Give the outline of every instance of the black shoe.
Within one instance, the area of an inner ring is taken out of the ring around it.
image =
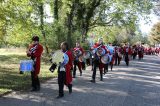
[[[19,74],[24,74],[24,72],[22,71],[20,71]]]
[[[69,94],[73,93],[72,92],[72,88],[70,89],[69,90]]]
[[[103,78],[101,78],[100,81],[103,81]]]
[[[73,78],[76,78],[74,75]]]
[[[40,87],[37,87],[37,91],[40,91]]]
[[[70,95],[72,92],[72,84],[70,84],[68,85],[69,93]]]
[[[82,73],[80,73],[80,76],[82,76]]]
[[[63,95],[59,95],[55,98],[59,99],[65,96]]]
[[[90,82],[95,83],[95,80],[91,80]]]
[[[33,92],[38,91],[36,88],[33,88],[29,91]]]

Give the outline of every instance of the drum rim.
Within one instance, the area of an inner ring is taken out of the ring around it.
[[[110,63],[108,62],[110,61],[104,62],[103,57],[107,56],[109,61],[110,59],[109,55],[105,54],[101,59],[101,62],[104,64]]]

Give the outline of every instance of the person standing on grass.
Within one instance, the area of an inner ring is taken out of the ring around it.
[[[62,42],[61,44],[61,48],[62,52],[66,54],[67,55],[68,55],[69,60],[67,64],[64,65],[63,63],[61,64],[60,65],[58,69],[58,78],[59,92],[59,96],[58,94],[57,99],[64,97],[64,84],[68,87],[69,91],[69,94],[73,93],[72,92],[72,75],[71,68],[73,67],[72,64],[73,60],[72,53],[69,49],[68,44],[67,42]]]
[[[43,47],[39,42],[39,37],[37,36],[33,36],[32,39],[32,43],[29,48],[27,52],[26,52],[28,57],[32,57],[31,58],[34,62],[34,67],[33,65],[34,69],[35,70],[31,71],[32,88],[31,91],[39,91],[40,89],[40,82],[38,76],[38,75],[40,72],[40,66],[41,56],[43,51]]]

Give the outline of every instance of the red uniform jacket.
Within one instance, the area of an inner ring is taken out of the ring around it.
[[[73,59],[72,52],[71,51],[67,51],[66,54],[67,54],[69,58],[69,62],[65,65],[66,73],[66,82],[65,83],[66,85],[71,84],[72,80],[72,76],[71,69],[73,66],[72,67],[73,63],[72,65]]]
[[[107,48],[103,45],[100,47],[104,49],[106,53],[108,52]],[[96,48],[100,46],[100,44],[98,43],[94,43],[96,44],[92,47]]]
[[[30,54],[32,55],[28,54],[26,55],[29,57],[34,57],[36,59],[35,64],[35,70],[34,68],[35,76],[37,76],[39,74],[40,70],[40,65],[41,57],[43,50],[43,46],[40,44],[38,44],[34,52],[32,53]],[[36,45],[32,45],[28,48],[30,49]]]
[[[124,55],[127,51],[129,56],[130,55],[132,54],[132,51],[130,47],[124,47]]]

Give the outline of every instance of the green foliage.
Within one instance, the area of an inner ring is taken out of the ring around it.
[[[82,48],[85,50],[89,50],[90,48],[89,43],[87,42],[83,43],[81,43]]]
[[[160,22],[159,22],[155,24],[152,29],[149,36],[149,40],[151,44],[151,45],[158,44],[160,43]]]
[[[103,37],[105,42],[106,43],[111,42],[120,43],[123,41],[127,42],[128,38],[121,35],[125,34],[127,36],[128,33],[134,32],[138,29],[136,27],[136,23],[138,20],[138,16],[142,16],[146,14],[150,13],[150,9],[152,8],[152,3],[148,0],[53,0],[55,1],[47,0],[22,0],[24,1],[16,0],[8,0],[6,1],[1,1],[0,4],[0,44],[3,45],[26,46],[30,41],[31,37],[36,34],[40,36],[42,44],[49,47],[49,49],[58,49],[61,42],[66,40],[71,39],[69,43],[75,44],[76,40],[85,41],[85,38],[87,38],[87,35],[94,34],[96,35],[95,40],[99,37]],[[45,12],[45,5],[51,6],[51,11],[50,15],[54,21],[49,23],[45,19],[49,16]],[[122,40],[117,39],[119,36]],[[58,2],[56,5],[54,1]],[[124,29],[128,27],[128,30]]]
[[[25,49],[4,49],[0,49],[0,68],[0,95],[13,90],[13,91],[17,90],[21,91],[22,90],[27,90],[29,89],[31,84],[31,81],[30,76],[31,78],[30,72],[27,72],[23,74],[19,74],[19,64],[20,60],[28,59],[25,53]],[[40,74],[39,75],[41,82],[43,82],[49,79],[57,76],[57,74],[56,73],[52,73],[48,70],[51,64],[47,61],[50,59],[42,57],[41,68]]]

